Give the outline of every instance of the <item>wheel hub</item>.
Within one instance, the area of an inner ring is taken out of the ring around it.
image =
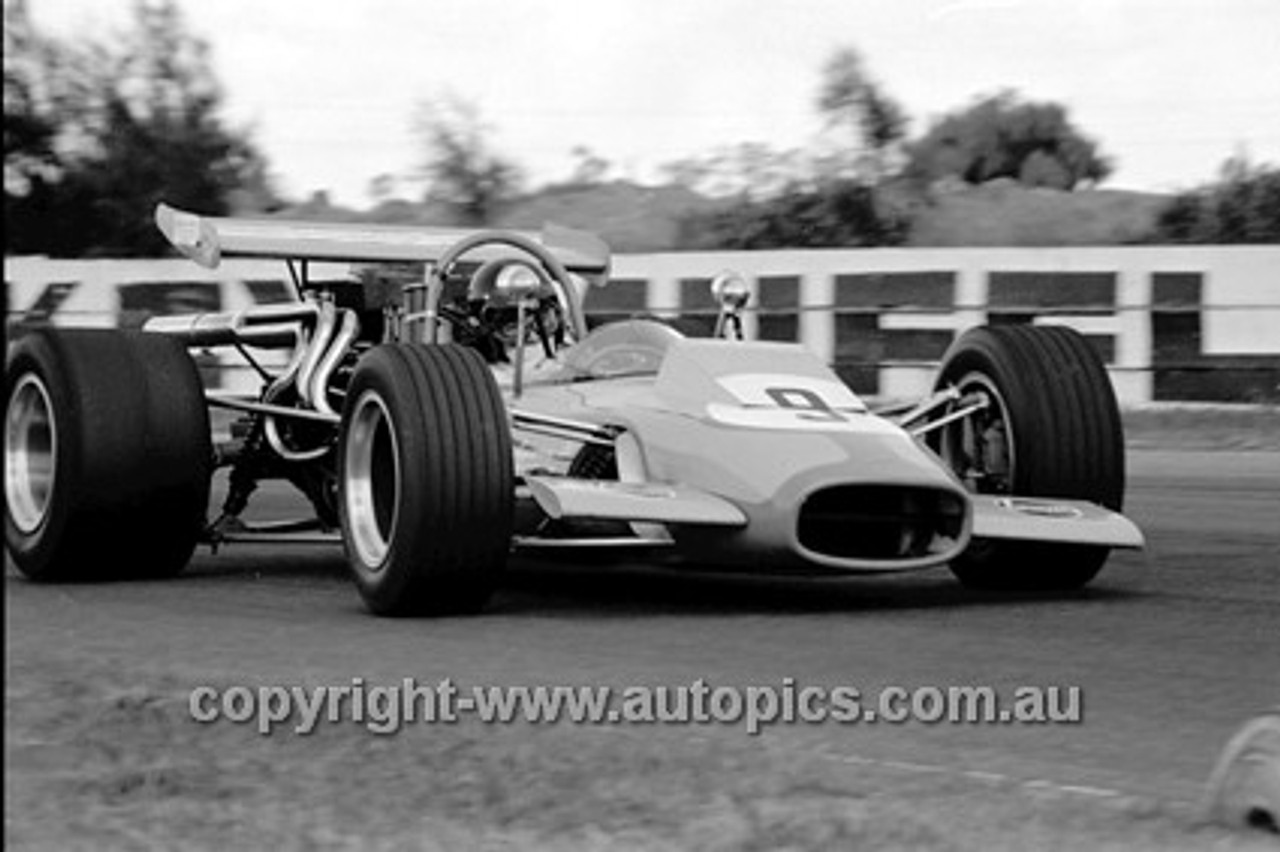
[[[947,463],[973,490],[979,493],[1009,493],[1012,487],[1015,463],[1013,437],[1010,433],[1007,406],[998,389],[984,374],[972,373],[967,375],[957,385],[964,398],[979,396],[988,399],[987,406],[947,428],[941,440],[942,454]]]

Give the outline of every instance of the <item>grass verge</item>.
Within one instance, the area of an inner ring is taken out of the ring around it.
[[[328,725],[305,737],[286,732],[263,738],[250,726],[196,724],[187,716],[187,684],[177,678],[149,676],[147,682],[121,686],[121,672],[101,663],[27,663],[11,666],[6,691],[5,841],[8,848],[166,848],[567,849],[809,850],[814,849],[992,850],[1041,848],[1142,849],[1249,849],[1264,840],[1201,824],[1189,808],[1135,800],[1102,800],[943,773],[911,773],[878,764],[848,765],[788,750],[786,741],[681,729],[455,725],[416,725],[394,736],[378,736],[354,724]]]

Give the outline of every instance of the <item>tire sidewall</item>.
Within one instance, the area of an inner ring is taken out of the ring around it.
[[[81,419],[78,415],[78,400],[69,390],[59,356],[49,336],[33,333],[22,336],[6,363],[6,422],[11,395],[24,375],[35,375],[48,395],[55,431],[56,460],[49,501],[43,520],[35,530],[24,533],[13,521],[6,503],[5,520],[5,543],[24,574],[34,579],[42,579],[73,513],[76,490],[70,487],[82,466]]]
[[[375,395],[386,412],[395,441],[396,463],[399,479],[394,521],[386,552],[378,565],[371,565],[362,556],[356,546],[348,506],[350,484],[347,469],[353,418],[344,415],[339,434],[339,514],[347,556],[354,580],[361,594],[376,608],[387,606],[404,595],[414,579],[414,574],[399,556],[403,552],[412,552],[421,528],[411,520],[422,516],[424,494],[413,484],[414,474],[407,463],[408,458],[415,458],[415,448],[420,442],[419,437],[409,425],[410,412],[405,410],[407,403],[395,392],[386,370],[365,370],[358,372],[347,392],[352,411],[369,394]],[[365,358],[389,361],[383,352],[374,349]],[[396,368],[387,362],[388,369]]]

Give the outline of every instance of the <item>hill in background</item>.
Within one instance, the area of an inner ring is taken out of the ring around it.
[[[978,186],[964,184],[936,185],[922,198],[891,189],[886,195],[889,203],[909,213],[912,223],[908,246],[1038,246],[1127,244],[1149,241],[1158,214],[1171,198],[1158,194],[1105,189],[1066,191],[1024,187],[1011,180],[997,180]],[[679,185],[645,186],[623,181],[600,184],[552,186],[517,199],[494,226],[537,230],[547,221],[600,234],[617,252],[648,252],[678,250],[680,222],[687,217],[739,202],[735,199],[712,199]],[[431,225],[449,224],[448,212],[442,208],[400,200],[387,201],[366,212],[332,205],[321,192],[306,202],[281,210],[277,215],[287,218]]]
[[[1151,240],[1158,214],[1170,201],[1169,195],[1105,189],[1066,191],[1024,187],[1007,178],[976,186],[938,187],[931,191],[928,203],[914,206],[909,246],[1040,246],[1129,244]]]
[[[682,186],[644,186],[624,181],[586,185],[555,185],[516,199],[494,223],[494,227],[537,230],[546,222],[593,232],[606,240],[616,252],[650,252],[671,250],[677,247],[679,224],[684,217],[714,208],[724,202],[708,198]],[[279,218],[342,222],[373,222],[387,224],[438,226],[453,224],[448,210],[441,206],[398,199],[385,201],[367,211],[331,204],[326,193],[318,192],[305,202],[288,206],[272,214]]]
[[[687,216],[712,209],[725,202],[711,199],[679,185],[648,187],[622,181],[595,185],[564,185],[549,188],[519,200],[496,224],[512,228],[538,229],[546,222],[592,231],[600,236],[618,252],[649,252],[670,250],[678,247],[678,232],[680,221]]]

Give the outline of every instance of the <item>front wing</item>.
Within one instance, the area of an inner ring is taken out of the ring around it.
[[[988,495],[971,495],[970,502],[973,508],[973,538],[1008,539],[1139,549],[1144,546],[1144,538],[1138,527],[1124,516],[1088,501]]]

